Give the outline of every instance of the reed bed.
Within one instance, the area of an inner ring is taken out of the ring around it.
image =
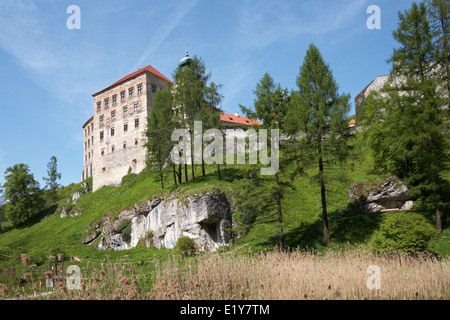
[[[25,272],[23,277],[29,285],[25,287],[0,285],[0,295],[3,299],[114,300],[139,300],[143,299],[166,300],[331,300],[339,299],[346,300],[376,299],[381,300],[437,300],[450,298],[450,264],[448,259],[443,259],[424,254],[412,256],[402,255],[377,255],[361,250],[333,250],[322,254],[309,250],[295,250],[285,253],[277,251],[255,253],[247,252],[238,249],[219,253],[202,253],[192,257],[172,256],[163,261],[135,262],[123,258],[119,261],[107,260],[103,262],[80,264],[81,276],[79,289],[72,289],[68,286],[66,277],[56,276],[51,270],[39,275],[31,268]],[[368,288],[368,281],[372,274],[367,272],[370,266],[378,266],[380,271],[380,289]],[[46,281],[53,279],[53,288],[46,287]],[[24,264],[29,263],[24,256]]]
[[[332,299],[357,300],[364,299],[450,299],[450,265],[448,260],[441,260],[425,255],[415,257],[400,255],[378,256],[364,252],[329,252],[323,255],[309,251],[296,250],[290,253],[272,252],[253,255],[209,254],[181,263],[175,260],[164,262],[155,280],[155,285],[149,296],[154,299],[179,299],[202,300],[215,299],[262,300],[298,300],[311,299],[315,300]],[[380,289],[370,289],[367,284],[372,273],[368,273],[368,266],[377,265],[380,269]]]

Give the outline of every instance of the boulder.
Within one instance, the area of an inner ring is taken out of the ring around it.
[[[389,178],[384,181],[375,189],[369,192],[367,196],[365,195],[363,182],[358,182],[350,187],[348,198],[356,204],[363,210],[367,212],[385,212],[390,211],[411,210],[413,205],[409,195],[407,186],[400,181],[394,178]]]

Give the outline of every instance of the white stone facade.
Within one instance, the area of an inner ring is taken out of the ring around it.
[[[123,176],[127,174],[130,168],[132,173],[140,173],[145,167],[146,151],[144,146],[146,142],[145,133],[148,118],[152,105],[153,96],[158,90],[167,89],[169,80],[160,74],[153,67],[149,66],[135,72],[120,80],[111,86],[93,95],[93,117],[83,126],[85,147],[82,180],[93,176],[93,191],[105,186],[115,186],[119,185]]]

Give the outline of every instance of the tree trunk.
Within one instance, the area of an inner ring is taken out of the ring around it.
[[[206,176],[205,169],[205,164],[203,158],[202,161],[202,175],[203,177]]]
[[[164,189],[164,185],[163,174],[161,170],[160,173],[161,185],[162,189]]]
[[[280,249],[283,253],[284,251],[284,236],[283,227],[282,222],[283,224],[282,213],[281,202],[281,198],[279,190],[277,190],[276,195],[277,204],[278,220],[280,224],[281,228],[280,233],[279,244],[280,242]],[[279,182],[278,173],[276,173],[275,176],[275,181],[277,185],[278,186],[279,186]]]
[[[178,172],[178,177],[179,183],[181,186],[182,182],[182,166],[180,162]]]
[[[188,173],[187,164],[185,164],[185,181],[188,182]]]
[[[440,209],[438,205],[436,208],[436,216],[437,230],[442,233],[442,223]]]
[[[319,158],[319,175],[321,192],[322,212],[322,216],[324,231],[325,244],[327,245],[327,244],[331,243],[331,239],[330,239],[328,223],[327,215],[326,194],[325,184],[324,182],[323,175],[324,171],[322,153],[320,140],[318,144]]]
[[[174,184],[177,185],[176,168],[175,164],[173,162],[173,172]]]
[[[218,176],[218,180],[221,180],[220,166],[221,165],[217,164]]]

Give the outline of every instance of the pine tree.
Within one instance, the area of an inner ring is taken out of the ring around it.
[[[187,66],[178,66],[173,75],[175,86],[174,95],[175,103],[180,110],[182,116],[180,120],[181,124],[184,128],[188,129],[191,135],[191,144],[194,140],[194,122],[199,119],[199,114],[204,107],[206,102],[207,84],[211,76],[210,72],[207,75],[205,65],[201,58],[194,56]],[[192,164],[191,171],[193,180],[195,177],[194,152],[191,152],[191,156],[190,163]],[[188,177],[187,172],[187,161],[185,164],[185,177],[187,182]]]
[[[156,93],[153,99],[153,106],[148,121],[148,125],[146,131],[146,135],[147,141],[146,145],[147,151],[147,167],[158,172],[160,176],[161,186],[164,190],[164,181],[163,174],[164,170],[170,162],[170,153],[174,144],[171,140],[171,135],[175,128],[174,105],[171,86],[168,90],[161,90]],[[174,176],[174,181],[177,185],[175,165],[172,162],[172,168]]]
[[[267,73],[265,73],[253,92],[255,96],[253,108],[248,108],[244,106],[240,105],[240,109],[248,117],[252,119],[261,119],[263,125],[256,129],[274,129],[283,130],[287,109],[289,105],[290,97],[287,89],[282,89],[280,84],[275,84],[273,78]],[[262,196],[256,197],[257,201],[257,205],[246,211],[251,216],[266,216],[270,217],[271,207],[276,208],[276,212],[279,229],[278,233],[279,239],[280,250],[284,251],[285,245],[283,222],[282,205],[281,201],[288,188],[289,184],[281,182],[277,171],[272,178],[259,176],[253,173],[248,176],[252,177],[253,186],[244,184],[244,187],[254,188],[253,191],[245,188],[244,194],[258,190],[258,193],[267,195],[265,204],[261,203]],[[251,200],[244,200],[245,207],[249,207]],[[262,186],[265,190],[256,189],[255,186]],[[263,213],[257,208],[261,206],[265,209]],[[249,219],[252,223],[257,220]]]
[[[56,194],[59,189],[61,186],[57,181],[61,179],[61,174],[57,172],[57,158],[53,155],[47,165],[47,171],[48,177],[44,177],[43,180],[46,181],[46,188],[48,188],[50,194],[50,198],[51,200],[55,200],[56,198]]]
[[[428,0],[426,4],[429,15],[429,19],[432,32],[434,39],[435,57],[437,64],[445,71],[441,73],[444,84],[446,84],[442,87],[447,89],[446,97],[450,97],[450,2],[447,0]]]
[[[312,43],[308,49],[297,80],[298,91],[292,93],[292,103],[287,115],[287,126],[292,139],[291,147],[296,145],[296,155],[295,160],[299,166],[301,171],[305,168],[315,168],[314,180],[319,184],[321,192],[321,204],[325,243],[327,244],[331,242],[328,225],[327,200],[328,185],[332,176],[331,170],[335,162],[345,160],[349,154],[348,139],[351,135],[346,116],[350,108],[349,101],[350,97],[346,94],[342,95],[338,94],[338,86],[328,65],[323,59],[318,48]]]
[[[449,148],[446,133],[448,129],[448,123],[444,106],[449,103],[442,90],[445,85],[445,69],[439,66],[436,59],[441,49],[436,47],[433,41],[433,33],[428,19],[429,15],[426,5],[413,3],[411,8],[403,13],[399,13],[399,20],[398,27],[393,34],[395,40],[399,43],[399,47],[395,49],[389,61],[393,63],[390,80],[378,95],[373,94],[367,99],[368,121],[370,128],[367,132],[369,142],[374,152],[376,163],[384,169],[400,178],[410,187],[411,195],[434,209],[436,213],[436,225],[438,230],[442,230],[441,213],[442,199],[440,193],[443,181],[442,175],[449,165],[448,154]]]

